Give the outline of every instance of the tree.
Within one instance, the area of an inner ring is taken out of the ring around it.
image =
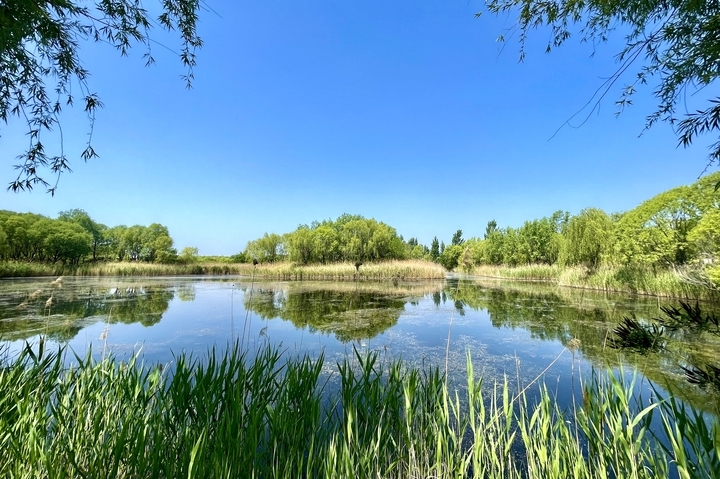
[[[565,248],[564,255],[568,264],[585,264],[592,269],[596,269],[612,247],[614,223],[610,217],[602,210],[595,208],[588,208],[581,211],[579,215],[572,217],[567,225]]]
[[[145,227],[138,225],[134,225],[134,226],[127,228],[123,231],[120,248],[124,251],[123,257],[127,257],[132,261],[136,261],[140,260],[143,247]]]
[[[462,234],[463,234],[461,229],[458,229],[453,235],[451,242],[452,245],[461,245],[464,243],[464,239],[462,238]]]
[[[338,260],[340,256],[339,249],[339,245],[338,232],[329,224],[323,224],[318,226],[314,231],[314,245],[319,261],[324,264],[329,262]]]
[[[707,107],[687,114],[681,121],[676,107],[683,104],[685,100],[715,82],[720,74],[720,20],[718,3],[713,0],[684,1],[592,0],[587,1],[559,0],[546,2],[537,0],[488,0],[486,6],[491,13],[505,15],[518,12],[516,27],[520,44],[520,59],[525,58],[525,43],[530,31],[545,25],[551,29],[546,51],[560,46],[573,36],[572,28],[578,25],[581,40],[593,44],[606,41],[615,30],[625,32],[625,46],[617,56],[619,65],[616,71],[608,77],[598,90],[599,100],[591,102],[593,111],[599,106],[599,102],[626,72],[636,71],[629,83],[624,85],[616,102],[618,113],[631,104],[636,88],[654,79],[658,82],[654,92],[659,102],[657,108],[646,117],[646,129],[660,120],[670,123],[677,130],[680,145],[689,146],[697,135],[707,133],[717,134],[720,130],[720,97],[707,99]],[[720,140],[710,146],[710,162],[720,161]]]
[[[168,228],[158,223],[154,223],[144,228],[141,238],[142,245],[141,252],[141,259],[152,262],[158,261],[162,263],[173,262],[177,255],[177,251],[173,248],[173,241],[169,234]]]
[[[118,261],[122,261],[125,257],[126,253],[125,244],[125,234],[128,228],[123,225],[113,227],[109,228],[105,231],[106,245],[104,249],[111,258]]]
[[[460,258],[463,253],[464,248],[460,245],[455,244],[451,244],[444,249],[439,259],[440,264],[444,267],[449,271],[453,270],[459,264]]]
[[[315,239],[314,230],[309,229],[306,225],[301,225],[295,232],[288,234],[287,242],[289,251],[288,250],[289,256],[292,261],[298,261],[306,264],[312,260],[315,252]]]
[[[284,248],[283,239],[280,235],[273,233],[271,234],[265,233],[263,237],[249,242],[246,248],[246,255],[251,258],[256,259],[261,262],[265,262],[272,263],[284,256]]]
[[[197,247],[184,247],[178,255],[178,260],[183,263],[192,263],[197,262],[199,255],[199,251]]]
[[[10,118],[17,117],[24,120],[30,141],[28,149],[19,155],[18,176],[7,188],[14,191],[30,190],[39,185],[45,187],[49,193],[54,194],[60,175],[70,170],[70,161],[62,146],[62,130],[58,130],[60,150],[49,154],[45,149],[45,133],[50,133],[59,123],[59,117],[64,106],[73,106],[77,94],[88,117],[90,135],[85,148],[79,156],[85,161],[98,156],[91,143],[95,112],[102,104],[97,94],[91,91],[88,81],[89,72],[84,68],[80,55],[81,42],[88,41],[107,43],[126,56],[133,44],[142,44],[148,49],[143,56],[148,66],[155,62],[152,55],[150,32],[154,26],[179,32],[181,45],[179,56],[187,71],[183,78],[189,88],[193,79],[193,69],[196,64],[195,51],[203,45],[196,31],[197,13],[201,5],[200,0],[162,0],[157,19],[152,19],[140,0],[96,0],[92,2],[80,2],[76,0],[4,0],[0,6],[0,119],[7,123]],[[55,176],[54,184],[46,178],[48,173]]]
[[[373,233],[371,225],[366,219],[354,219],[343,224],[340,235],[341,247],[341,251],[345,260],[356,261],[363,261],[370,258],[369,243]]]
[[[104,244],[105,240],[103,233],[107,228],[105,225],[99,224],[92,220],[88,214],[83,209],[74,209],[65,211],[59,213],[58,220],[73,222],[79,225],[93,237],[92,246],[93,261],[97,261],[97,256],[98,248]]]
[[[706,176],[691,185],[677,187],[661,193],[643,203],[634,209],[625,213],[617,223],[617,240],[615,248],[618,261],[625,264],[634,263],[650,265],[660,264],[665,265],[681,265],[691,262],[697,254],[696,246],[703,246],[697,242],[697,237],[691,240],[689,236],[705,215],[718,208],[719,197],[713,186],[720,178],[720,171]]]
[[[497,224],[496,220],[492,219],[494,220],[490,220],[487,224],[485,233],[484,238],[486,239],[491,235],[498,230]]]
[[[0,227],[0,260],[5,260],[6,256],[9,251],[9,245],[7,241],[7,236],[1,226]]]
[[[527,221],[518,230],[518,255],[519,263],[538,263],[551,264],[555,263],[558,257],[558,242],[555,238],[560,235],[556,232],[556,222],[551,218],[546,217],[539,220]]]
[[[431,257],[433,261],[437,261],[440,255],[440,251],[439,242],[437,238],[438,237],[434,237],[431,244],[430,253]]]
[[[65,263],[77,264],[83,258],[91,252],[92,236],[79,225],[77,223],[47,220],[50,222],[44,229],[45,237],[43,243],[44,253],[45,259],[52,262],[61,261]]]

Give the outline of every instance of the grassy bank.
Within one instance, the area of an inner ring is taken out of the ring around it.
[[[240,275],[283,280],[375,280],[396,279],[400,280],[417,279],[445,279],[445,270],[435,263],[413,260],[406,261],[392,261],[363,264],[357,273],[354,265],[350,263],[340,263],[324,265],[309,265],[305,266],[287,262],[257,265],[238,263],[231,264],[227,263],[158,264],[135,262],[89,263],[73,266],[58,264],[51,264],[16,262],[0,262],[0,278],[50,276],[159,276],[204,275]]]
[[[563,267],[555,265],[529,265],[514,267],[481,265],[476,266],[472,272],[477,275],[503,279],[550,282],[561,286],[611,292],[619,292],[694,300],[703,300],[720,301],[720,290],[699,282],[691,281],[672,271],[621,267],[604,266],[592,272],[583,267]]]
[[[467,387],[461,395],[449,389],[439,370],[406,369],[399,361],[381,365],[376,355],[349,357],[337,366],[336,381],[322,380],[323,359],[283,358],[274,347],[262,347],[252,360],[236,346],[223,354],[213,350],[204,361],[182,354],[175,358],[173,374],[156,366],[144,367],[134,359],[125,363],[85,358],[68,370],[60,353],[38,354],[27,347],[17,358],[0,358],[0,477],[178,478],[183,477],[451,478],[538,478],[671,477],[711,477],[720,474],[720,425],[716,419],[711,424],[673,400],[647,402],[632,397],[632,386],[616,376],[594,376],[583,385],[583,403],[566,411],[557,408],[551,392],[543,386],[539,399],[531,402],[525,394],[511,395],[509,383],[488,385],[476,380],[469,362]],[[658,437],[648,429],[654,416]],[[327,385],[338,382],[338,390]]]

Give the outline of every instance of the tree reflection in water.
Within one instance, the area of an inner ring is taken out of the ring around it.
[[[341,343],[373,338],[396,324],[404,310],[407,303],[429,294],[438,293],[444,284],[438,281],[429,283],[405,284],[399,283],[287,283],[280,285],[266,284],[256,285],[252,295],[246,294],[244,302],[245,308],[257,314],[263,319],[280,318],[291,322],[298,328],[307,328],[312,332],[320,332],[334,335]]]
[[[159,283],[148,284],[135,280],[103,279],[91,284],[80,283],[80,285],[48,281],[21,282],[18,287],[8,291],[5,287],[0,304],[0,337],[4,340],[25,340],[42,333],[47,339],[61,343],[70,341],[84,328],[97,322],[120,323],[126,324],[139,323],[147,327],[157,324],[167,310],[170,302],[175,296],[175,290],[167,284]],[[51,305],[47,306],[49,297],[52,297]]]

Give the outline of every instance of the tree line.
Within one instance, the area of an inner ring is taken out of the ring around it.
[[[534,264],[587,267],[591,272],[604,265],[667,268],[714,264],[720,252],[720,192],[716,189],[720,176],[720,171],[706,176],[691,185],[674,188],[649,199],[630,211],[610,214],[598,208],[587,208],[574,215],[566,211],[558,211],[547,217],[526,221],[519,227],[500,227],[495,219],[487,223],[483,237],[464,239],[462,230],[456,230],[448,245],[434,237],[429,247],[412,238],[406,240],[391,227],[382,222],[357,215],[342,214],[339,218],[300,226],[293,232],[281,235],[273,233],[249,242],[245,250],[234,257],[239,261],[271,262],[289,260],[304,264],[344,261],[375,261],[389,259],[422,259],[439,263],[449,270],[457,268],[468,270],[477,265],[495,265],[514,266]],[[720,281],[720,272],[711,268],[709,272],[716,282]]]
[[[34,213],[17,213],[5,210],[0,210],[0,259],[4,261],[20,261],[77,264],[86,261],[140,261],[164,263],[183,261],[186,257],[198,254],[196,248],[186,248],[179,254],[173,246],[173,241],[166,226],[156,223],[146,226],[141,225],[108,227],[95,221],[81,208],[60,212],[56,220]]]
[[[720,192],[715,188],[720,178],[720,173],[714,173],[700,179],[692,185],[677,187],[659,194],[627,212],[610,214],[596,208],[588,208],[573,216],[560,210],[551,216],[526,222],[518,228],[498,228],[496,221],[489,222],[483,238],[473,238],[464,243],[464,250],[457,254],[461,266],[480,264],[517,266],[536,263],[567,266],[583,265],[592,271],[603,265],[660,268],[680,267],[697,264],[714,264],[720,251]]]
[[[245,251],[236,256],[239,260],[248,262],[254,260],[261,262],[273,262],[281,260],[289,260],[304,264],[313,263],[327,263],[347,261],[358,262],[408,258],[406,252],[407,244],[395,229],[382,222],[357,215],[343,214],[335,220],[315,221],[309,225],[299,225],[295,231],[281,235],[265,233],[263,237],[248,242]]]
[[[417,259],[438,262],[449,270],[458,269],[469,271],[476,265],[494,265],[515,266],[533,264],[569,266],[583,265],[591,272],[604,265],[652,268],[676,268],[706,272],[713,282],[720,283],[720,267],[715,264],[720,256],[720,192],[716,187],[720,179],[720,171],[706,176],[691,185],[674,188],[659,194],[627,212],[609,214],[597,208],[586,208],[576,215],[560,210],[547,217],[528,221],[519,227],[500,227],[495,219],[487,223],[483,237],[464,239],[462,230],[457,229],[448,245],[434,237],[429,247],[419,243],[416,237],[405,240],[392,226],[358,215],[344,214],[336,219],[300,225],[292,232],[284,234],[268,233],[248,243],[244,251],[231,257],[231,261],[271,263],[278,261],[292,261],[300,264]],[[76,263],[86,261],[140,261],[166,263],[189,262],[198,258],[198,248],[184,248],[179,254],[166,227],[160,224],[108,227],[95,221],[82,209],[62,211],[55,220],[38,214],[0,211],[0,260]]]

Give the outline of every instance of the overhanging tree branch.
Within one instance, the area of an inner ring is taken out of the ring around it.
[[[49,193],[54,194],[61,174],[71,171],[70,162],[64,150],[62,132],[59,132],[60,152],[55,155],[47,153],[41,138],[43,132],[50,132],[59,125],[59,117],[64,106],[74,106],[73,84],[78,86],[83,99],[83,107],[88,116],[89,130],[88,141],[80,156],[85,162],[99,155],[91,145],[96,111],[102,104],[97,94],[91,91],[88,84],[88,71],[81,66],[80,47],[82,41],[104,42],[114,46],[124,57],[135,43],[144,44],[148,50],[143,56],[147,65],[154,63],[150,48],[151,19],[141,0],[95,0],[91,8],[79,6],[75,0],[5,0],[0,7],[0,119],[7,123],[11,117],[24,117],[30,144],[27,149],[15,158],[18,175],[8,186],[8,191],[28,191],[38,186],[45,187]],[[187,87],[191,88],[196,62],[195,51],[203,45],[196,29],[201,0],[160,0],[162,11],[157,21],[160,27],[168,31],[178,31],[181,45],[179,56],[187,72],[182,77]],[[48,173],[56,179],[50,184]]]

